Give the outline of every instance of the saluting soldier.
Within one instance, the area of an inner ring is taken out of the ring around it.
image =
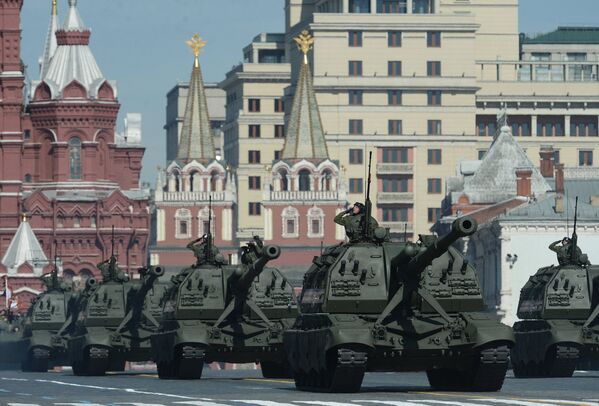
[[[579,260],[583,257],[581,249],[576,245],[576,255],[577,261],[574,261],[572,257],[572,250],[573,246],[572,241],[569,237],[564,237],[563,239],[554,242],[550,244],[548,248],[553,251],[556,252],[558,260],[559,265],[565,265],[569,263],[579,263],[582,265],[586,264]]]
[[[194,255],[196,258],[196,266],[200,266],[202,264],[206,262],[206,254],[207,244],[206,237],[205,235],[187,244],[187,248],[193,251]],[[212,259],[220,259],[220,254],[219,250],[216,246],[212,245],[211,248]]]
[[[336,223],[345,227],[346,234],[350,242],[356,242],[360,240],[363,234],[364,217],[366,214],[366,206],[363,204],[358,202],[346,210],[337,214],[334,220]],[[378,227],[378,222],[372,216],[370,219],[370,225],[371,231]]]

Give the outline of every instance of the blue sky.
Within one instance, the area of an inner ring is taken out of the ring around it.
[[[165,155],[165,117],[166,93],[179,81],[188,81],[193,59],[184,41],[197,31],[209,42],[202,60],[205,81],[217,82],[223,79],[226,72],[242,60],[242,49],[259,32],[281,32],[284,28],[284,0],[79,0],[80,13],[86,25],[92,29],[91,47],[105,76],[118,82],[122,117],[125,112],[139,112],[143,114],[143,142],[147,149],[141,179],[154,183],[156,165],[164,165]],[[569,0],[566,8],[563,0],[520,0],[520,31],[530,33],[549,31],[559,25],[598,25],[599,5],[598,0]],[[42,51],[49,20],[51,0],[25,0],[22,15],[23,36],[22,53],[28,69],[28,79],[37,79],[39,75],[37,60]],[[59,12],[61,23],[66,11],[67,0],[59,0]]]

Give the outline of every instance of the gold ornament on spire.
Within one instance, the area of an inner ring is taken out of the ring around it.
[[[203,48],[207,45],[207,41],[202,40],[202,39],[199,34],[195,33],[193,36],[190,40],[186,41],[187,44],[191,49],[195,57],[195,67],[199,67],[199,56]]]
[[[52,0],[52,14],[53,16],[57,16],[58,12],[57,14],[57,0]]]
[[[313,47],[315,40],[313,36],[307,30],[303,30],[299,36],[293,39],[297,44],[299,49],[304,55],[304,63],[306,64],[308,63],[307,54]]]

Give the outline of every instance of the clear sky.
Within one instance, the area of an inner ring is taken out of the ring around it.
[[[197,31],[209,42],[201,59],[206,82],[219,82],[231,67],[242,61],[242,49],[259,32],[282,32],[284,28],[284,0],[79,0],[78,5],[83,21],[92,29],[91,48],[105,76],[118,82],[122,118],[126,112],[139,112],[143,114],[143,142],[146,147],[142,180],[154,183],[156,165],[165,165],[165,119],[166,93],[179,81],[188,81],[194,59],[184,42]],[[520,0],[520,31],[530,33],[550,31],[559,25],[599,25],[599,0]],[[28,69],[28,79],[39,79],[38,59],[42,52],[44,39],[47,32],[51,0],[25,0],[22,16],[23,35],[22,54]],[[59,15],[61,24],[67,8],[68,0],[59,0]],[[120,118],[119,129],[123,126]]]

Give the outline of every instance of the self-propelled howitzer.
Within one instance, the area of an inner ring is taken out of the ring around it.
[[[127,361],[141,362],[151,360],[150,336],[157,328],[159,323],[153,315],[159,307],[159,300],[154,300],[154,297],[162,297],[165,285],[156,282],[164,272],[161,267],[140,270],[141,280],[130,280],[128,276],[118,270],[115,262],[109,266],[117,269],[106,269],[104,275],[106,279],[94,289],[82,305],[80,312],[68,340],[68,355],[75,375],[102,375],[107,371],[122,371]]]
[[[279,256],[280,250],[277,246],[264,246],[258,237],[242,249],[241,265],[226,265],[220,254],[208,261],[184,270],[173,278],[173,285],[166,299],[161,331],[153,337],[152,344],[160,378],[197,379],[201,377],[204,362],[232,362],[236,363],[259,362],[265,377],[283,376],[288,373],[283,352],[282,331],[292,324],[297,314],[297,305],[291,286],[279,270],[266,267],[267,263]]]
[[[41,278],[46,286],[46,290],[33,300],[27,312],[25,321],[23,325],[22,346],[23,350],[21,368],[25,372],[45,372],[51,367],[66,364],[66,342],[63,336],[57,334],[67,319],[67,306],[72,294],[72,288],[61,280],[56,267],[51,273]]]
[[[508,364],[509,348],[513,343],[512,331],[486,312],[474,269],[452,244],[461,237],[472,235],[477,227],[475,220],[467,216],[455,221],[449,234],[442,237],[421,236],[418,243],[389,241],[386,230],[378,228],[373,231],[373,238],[327,248],[321,256],[314,259],[314,263],[306,275],[300,304],[301,312],[292,328],[284,333],[285,345],[297,387],[306,390],[349,392],[359,390],[365,371],[426,371],[432,387],[448,390],[497,390],[501,388]]]

